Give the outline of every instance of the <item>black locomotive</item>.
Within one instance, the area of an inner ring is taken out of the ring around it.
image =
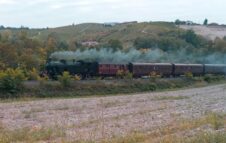
[[[83,78],[95,76],[107,77],[108,76],[116,76],[118,71],[126,71],[132,73],[134,77],[138,77],[147,76],[154,72],[155,73],[162,76],[166,77],[173,76],[179,76],[184,75],[189,72],[196,76],[208,74],[219,74],[224,75],[226,71],[226,64],[188,64],[166,63],[139,63],[117,64],[111,64],[95,62],[76,61],[74,60],[69,61],[63,60],[59,60],[61,61],[51,61],[47,62],[46,66],[46,70],[49,77],[54,78],[55,78],[59,75],[61,75],[64,71],[68,71],[71,75],[78,75],[82,77]]]

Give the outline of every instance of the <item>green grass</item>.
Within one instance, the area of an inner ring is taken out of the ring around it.
[[[226,132],[220,133],[210,133],[206,132],[208,133],[202,133],[190,139],[185,140],[184,143],[226,143]]]
[[[29,83],[24,84],[25,88],[22,92],[16,94],[14,99],[14,95],[8,96],[11,98],[7,99],[1,100],[1,102],[24,101],[28,101],[41,98],[70,98],[81,97],[100,96],[119,95],[123,94],[140,93],[150,92],[163,91],[168,91],[182,89],[207,86],[215,84],[220,83],[220,84],[225,83],[225,79],[223,78],[216,80],[213,82],[207,82],[202,78],[196,79],[178,78],[168,79],[158,78],[154,80],[152,79],[127,79],[121,80],[117,79],[111,80],[98,80],[76,81],[72,81],[68,87],[63,86],[60,82],[56,81],[43,81],[39,83],[41,84],[35,83]],[[164,97],[160,96],[162,97],[157,97],[152,100],[180,100],[187,99],[190,97],[178,96],[179,97],[172,96],[168,97],[168,96]],[[1,97],[5,97],[4,93],[0,93]],[[30,84],[34,84],[31,87]]]
[[[212,127],[216,130],[218,130],[224,127],[225,121],[226,121],[225,116],[226,115],[223,115],[215,113],[209,113],[206,118],[206,121],[210,124],[211,124]]]
[[[188,99],[191,97],[185,96],[158,96],[152,99],[158,101],[167,100],[179,100]]]
[[[39,87],[31,89],[29,88],[26,89],[24,95],[29,95],[32,97],[36,97],[40,98],[47,97],[73,97],[94,96],[111,95],[122,94],[135,93],[153,91],[160,91],[168,89],[174,89],[189,86],[194,82],[177,79],[170,79],[172,80],[164,79],[160,79],[156,82],[154,82],[150,80],[144,80],[140,79],[136,80],[132,80],[108,80],[100,81],[102,80],[96,81],[77,81],[73,83],[68,87],[64,88],[64,87],[59,84],[61,83],[53,82],[55,83],[47,82],[45,83]]]

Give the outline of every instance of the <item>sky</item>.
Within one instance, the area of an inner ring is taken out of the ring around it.
[[[202,23],[206,17],[210,22],[216,22],[220,24],[226,24],[226,0],[0,0],[0,25],[8,26],[13,27],[19,27],[24,26],[28,27],[35,28],[58,27],[67,25],[93,22],[97,23],[112,22],[137,21],[141,22],[146,21],[175,21],[176,19],[187,20],[191,20],[198,23]]]

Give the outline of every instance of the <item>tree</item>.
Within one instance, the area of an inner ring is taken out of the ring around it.
[[[5,28],[2,24],[0,27],[0,29],[4,29]]]
[[[58,43],[57,49],[62,50],[63,50],[67,51],[69,48],[69,46],[66,41],[61,41],[60,43],[59,41],[59,45]]]
[[[184,21],[182,21],[178,19],[176,19],[175,22],[176,25],[183,25],[187,23]]]
[[[208,25],[208,19],[205,19],[203,25]]]
[[[113,49],[115,51],[123,49],[122,42],[118,40],[114,40],[112,39],[108,41],[108,43],[109,47]]]
[[[1,44],[0,42],[0,61],[7,67],[17,67],[18,56],[17,49],[16,47],[10,44],[4,44],[6,43]]]
[[[23,86],[22,84],[23,80],[25,80],[26,79],[24,74],[22,70],[17,68],[18,69],[8,69],[4,71],[2,69],[0,72],[0,91],[3,92],[14,94],[15,94],[22,90]],[[6,94],[7,95],[3,97],[5,97],[8,95]],[[2,97],[0,97],[0,98],[4,98]]]
[[[58,44],[56,39],[52,37],[48,37],[48,39],[46,43],[47,55],[48,56],[53,52],[56,50],[57,46],[57,44]]]
[[[25,30],[21,30],[18,35],[19,39],[25,41],[27,38],[27,32]]]
[[[197,36],[193,30],[188,30],[185,34],[185,38],[186,42],[190,43],[191,44],[195,47],[197,47],[200,43],[198,36]]]
[[[2,36],[2,42],[7,42],[10,38],[12,35],[12,31],[10,30],[6,30],[1,34]]]
[[[136,38],[134,42],[134,46],[138,49],[147,49],[156,48],[158,45],[159,41],[158,37],[144,37],[146,38],[142,37],[143,38],[139,37],[137,38]]]
[[[223,38],[226,42],[226,36],[225,36]]]
[[[222,53],[226,52],[226,41],[221,39],[222,38],[217,37],[214,41],[214,43],[213,48],[216,50],[214,51],[220,52],[224,52]]]

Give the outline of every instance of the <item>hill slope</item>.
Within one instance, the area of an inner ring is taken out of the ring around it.
[[[222,38],[225,36],[226,36],[226,27],[220,26],[205,26],[197,25],[193,26],[187,25],[181,25],[180,28],[187,30],[191,29],[192,30],[196,32],[196,34],[202,35],[202,36],[207,38],[208,39],[213,40],[217,37]]]
[[[41,29],[35,29],[25,30],[31,38],[36,38],[40,40],[44,40],[47,39],[50,34],[52,34],[59,39],[67,42],[74,41],[97,41],[101,43],[106,43],[111,39],[120,39],[124,45],[124,46],[128,47],[133,45],[133,41],[138,37],[155,37],[171,31],[180,30],[173,24],[175,23],[159,22],[155,22],[149,23],[145,22],[145,23],[120,24],[115,25],[117,26],[107,27],[103,25],[105,24],[92,23],[88,23],[76,25],[72,25],[68,26],[55,28]],[[16,30],[12,30],[14,34],[20,32],[20,29]],[[1,33],[5,30],[0,30]]]

